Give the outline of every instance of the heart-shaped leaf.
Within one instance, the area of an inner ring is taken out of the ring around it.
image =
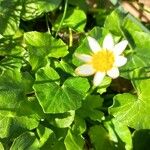
[[[89,85],[88,80],[84,78],[79,77],[77,78],[70,78],[66,80],[62,86],[60,86],[54,82],[46,82],[34,84],[34,88],[35,92],[40,104],[45,112],[48,113],[61,113],[66,112],[71,110],[75,110],[81,107],[81,103],[87,92],[90,86]]]

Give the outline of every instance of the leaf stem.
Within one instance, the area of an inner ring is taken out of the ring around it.
[[[48,15],[46,13],[45,17],[46,15],[46,24],[48,31],[48,33],[51,33],[49,25],[48,21],[49,23]]]
[[[68,2],[68,0],[65,0],[65,3],[63,15],[57,30],[56,33],[55,37],[57,37],[58,33],[59,32],[65,18],[67,10]]]
[[[72,47],[73,43],[73,39],[72,30],[73,29],[69,28],[69,47]]]

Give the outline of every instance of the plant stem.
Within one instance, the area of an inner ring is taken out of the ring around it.
[[[65,18],[67,10],[68,2],[68,0],[65,0],[65,3],[63,15],[57,30],[56,33],[55,37],[57,37],[58,33],[59,32]]]
[[[49,22],[48,24],[49,21],[47,13],[46,15],[46,24],[48,31],[48,33],[51,33],[49,26]]]

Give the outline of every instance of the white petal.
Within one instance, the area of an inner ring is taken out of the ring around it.
[[[75,73],[78,75],[83,76],[89,76],[94,74],[95,72],[94,68],[90,65],[86,64],[81,66],[80,65],[77,69],[76,67]]]
[[[107,34],[104,39],[103,44],[103,48],[105,49],[112,50],[114,46],[114,42],[113,38],[111,34]]]
[[[115,61],[114,66],[119,67],[120,67],[126,64],[127,60],[127,58],[123,56],[117,56]]]
[[[94,77],[93,82],[94,86],[98,86],[102,81],[105,75],[105,72],[97,72]]]
[[[84,54],[78,54],[76,53],[75,55],[76,57],[84,62],[90,62],[92,58],[92,56]]]
[[[87,37],[89,46],[91,50],[95,53],[101,50],[101,48],[99,44],[96,39],[93,38],[89,36]]]
[[[128,44],[128,41],[126,40],[124,40],[120,42],[114,46],[113,50],[116,55],[119,55],[124,51]]]
[[[119,72],[118,68],[115,67],[111,69],[112,70],[107,71],[108,76],[109,76],[114,79],[118,77],[119,76]]]

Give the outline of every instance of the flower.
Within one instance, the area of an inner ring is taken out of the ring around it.
[[[127,58],[120,54],[122,54],[128,44],[128,40],[124,40],[116,44],[114,44],[113,38],[111,34],[107,34],[104,39],[102,46],[102,48],[99,44],[95,39],[89,36],[87,37],[89,46],[92,52],[91,55],[84,54],[80,54],[76,53],[75,56],[82,61],[86,63],[76,68],[75,72],[77,75],[84,76],[89,76],[94,74],[94,77],[93,82],[94,86],[98,86],[102,81],[105,76],[106,75],[107,75],[114,79],[118,77],[119,75],[119,71],[118,67],[120,67],[126,64],[127,60]]]

